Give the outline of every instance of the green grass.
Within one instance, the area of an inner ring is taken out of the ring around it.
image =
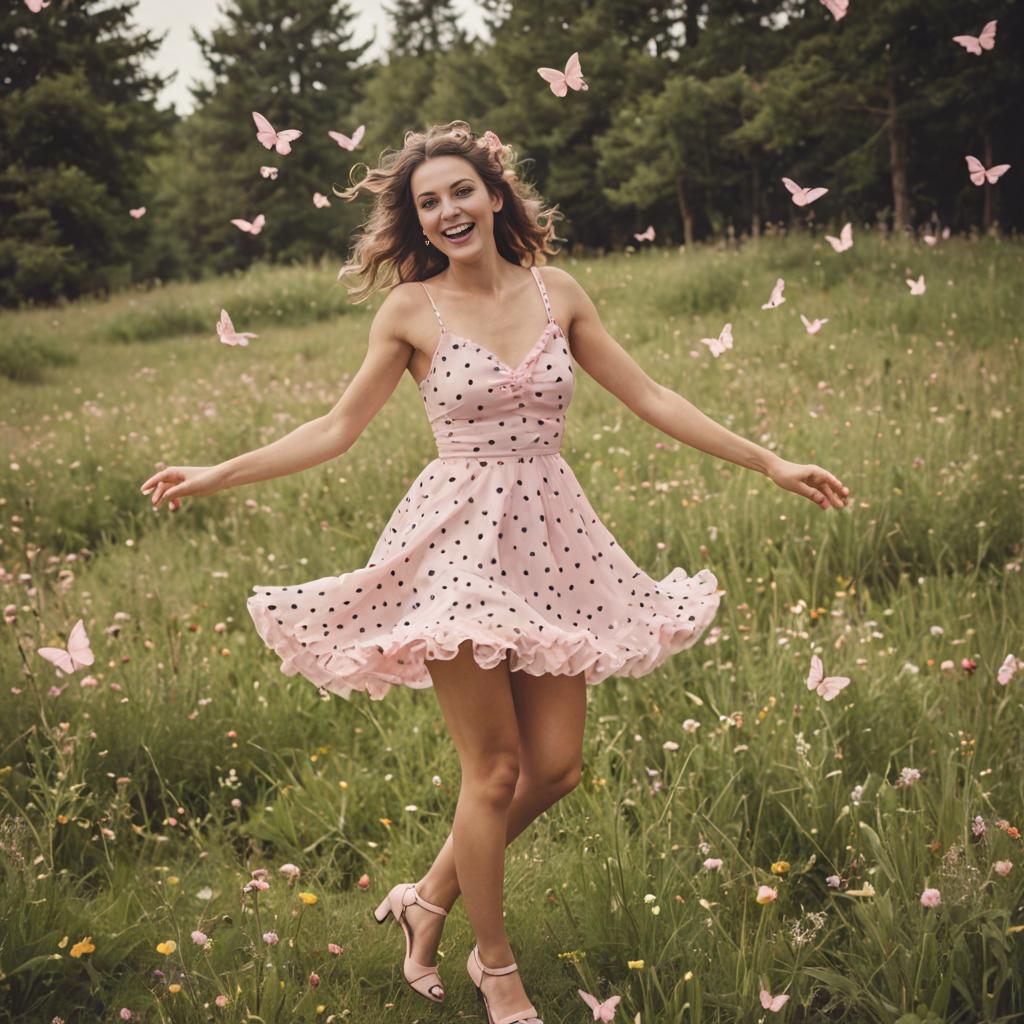
[[[1008,652],[1023,656],[1021,393],[1024,245],[953,239],[934,248],[862,232],[844,256],[803,235],[737,250],[653,251],[558,263],[584,283],[612,334],[649,373],[723,424],[794,461],[818,462],[851,486],[852,507],[826,513],[759,476],[680,444],[637,419],[580,369],[562,451],[617,540],[651,577],[710,566],[726,591],[714,630],[643,679],[612,679],[590,689],[583,783],[515,840],[507,855],[506,922],[528,992],[548,1024],[592,1019],[575,989],[622,997],[615,1020],[626,1023],[757,1021],[760,988],[792,996],[775,1021],[975,1023],[1024,1019],[1024,850],[1012,830],[1024,827],[1023,673],[1001,687],[995,673]],[[361,363],[374,306],[348,306],[330,268],[259,269],[248,275],[3,316],[0,367],[7,463],[0,481],[1,583],[7,634],[0,656],[0,1020],[114,1021],[124,1005],[148,1022],[368,1020],[481,1019],[463,964],[472,938],[461,902],[448,920],[440,951],[448,1008],[431,1009],[403,985],[398,930],[374,927],[369,913],[392,883],[421,876],[448,832],[459,787],[458,761],[432,692],[397,691],[383,702],[320,700],[310,682],[282,676],[244,609],[252,585],[317,579],[363,566],[389,516],[435,448],[416,388],[408,377],[350,452],[331,464],[153,513],[138,488],[161,462],[206,466],[264,444],[330,409]],[[35,648],[61,643],[82,616],[97,656],[93,669],[59,681]],[[854,682],[827,705],[805,688],[808,656]],[[222,305],[255,339],[247,349],[219,345],[213,328]],[[272,873],[256,917],[239,892],[259,866]],[[732,321],[736,347],[715,361],[699,341]],[[781,274],[789,301],[772,312],[759,308]],[[831,318],[816,337],[805,334],[797,313]],[[912,299],[903,279],[925,272],[928,292]],[[753,899],[760,884],[776,886],[779,899],[762,907]],[[294,888],[276,870],[288,861],[303,869]],[[939,908],[920,905],[926,886],[942,890]],[[896,786],[904,766],[921,771],[915,785]],[[189,939],[198,928],[213,940],[205,951]],[[259,936],[272,928],[282,941],[267,949]],[[95,951],[69,955],[89,935]],[[297,890],[319,896],[303,910]]]

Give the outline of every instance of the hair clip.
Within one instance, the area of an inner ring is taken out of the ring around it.
[[[481,140],[487,147],[492,154],[495,154],[504,148],[500,139],[492,130],[486,130],[481,139]]]

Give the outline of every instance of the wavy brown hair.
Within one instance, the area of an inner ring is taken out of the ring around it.
[[[357,163],[350,172],[351,187],[334,193],[349,202],[365,192],[374,196],[374,204],[352,247],[350,257],[337,275],[339,281],[350,274],[362,278],[361,286],[349,288],[353,302],[361,302],[381,288],[408,281],[426,280],[448,267],[449,259],[434,246],[425,246],[411,190],[411,174],[428,158],[450,155],[459,156],[470,162],[491,194],[503,196],[503,208],[494,214],[494,237],[499,254],[514,265],[530,267],[545,264],[547,256],[556,254],[554,220],[563,216],[556,206],[547,206],[531,184],[521,178],[514,152],[509,145],[494,147],[476,136],[465,121],[455,121],[419,132],[407,131],[402,150],[384,150],[376,169]],[[354,176],[358,167],[368,167],[365,176],[356,183]]]

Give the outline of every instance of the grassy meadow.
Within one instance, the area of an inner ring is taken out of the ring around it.
[[[844,255],[806,233],[684,253],[673,248],[555,261],[585,283],[611,333],[649,373],[723,424],[794,461],[820,463],[851,487],[851,507],[825,512],[758,475],[686,447],[639,420],[579,369],[562,452],[621,545],[651,577],[711,567],[725,592],[715,627],[643,679],[612,678],[590,689],[583,782],[517,838],[507,851],[506,920],[526,989],[547,1024],[593,1020],[577,989],[620,1000],[614,1019],[622,1024],[1006,1022],[1024,1020],[1024,669],[1004,684],[996,676],[1008,653],[1024,658],[1021,401],[1024,245],[1014,240],[951,238],[934,246],[860,230]],[[459,789],[459,764],[432,691],[395,690],[384,701],[323,699],[304,677],[286,677],[255,632],[244,603],[254,584],[290,585],[362,567],[396,504],[436,450],[420,399],[408,375],[350,452],[327,465],[154,511],[139,487],[161,464],[210,465],[270,442],[331,407],[362,362],[374,307],[352,307],[330,266],[272,270],[0,316],[0,425],[7,455],[0,485],[3,686],[0,690],[0,1021],[281,1022],[483,1020],[464,962],[473,939],[460,901],[448,919],[439,954],[447,1007],[432,1007],[404,984],[400,930],[376,927],[370,913],[393,883],[420,877],[448,832]],[[97,658],[91,668],[61,677],[36,648],[63,645],[81,617]],[[853,682],[829,703],[806,688],[810,656]],[[221,345],[213,331],[221,306],[257,337],[247,349]],[[700,340],[732,322],[735,347],[715,360]],[[777,276],[786,279],[786,304],[762,311]],[[271,885],[257,899],[241,890],[261,868]],[[760,990],[791,997],[776,1013],[761,1008]],[[903,279],[924,273],[927,292],[913,297]],[[797,314],[830,319],[813,337]]]

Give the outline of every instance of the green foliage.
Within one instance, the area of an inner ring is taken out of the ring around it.
[[[1021,246],[1010,241],[953,239],[932,248],[858,229],[854,249],[840,257],[807,233],[731,248],[698,247],[562,262],[586,287],[611,333],[650,374],[735,431],[794,459],[817,460],[852,486],[854,506],[826,514],[756,477],[651,430],[579,371],[562,451],[622,546],[653,577],[711,566],[727,593],[714,632],[646,678],[610,680],[590,689],[583,783],[517,838],[507,853],[506,925],[530,995],[547,1020],[585,1017],[576,989],[622,997],[621,1020],[742,1023],[760,1018],[759,990],[791,995],[777,1020],[856,1024],[1008,1024],[1022,1013],[1021,842],[1008,828],[1024,826],[1024,768],[1018,734],[1019,674],[1004,688],[994,674],[1007,651],[1022,652],[1021,536],[1014,516],[1022,480],[1018,421]],[[228,1015],[312,1019],[320,1002],[354,1020],[411,1019],[420,1011],[398,976],[402,938],[368,916],[390,884],[420,876],[447,834],[459,789],[458,760],[432,694],[396,691],[383,702],[322,700],[302,677],[286,677],[253,631],[243,603],[252,585],[314,579],[363,564],[396,501],[435,451],[415,387],[406,381],[344,458],[307,472],[151,514],[137,487],[158,462],[211,463],[268,442],[330,407],[363,358],[371,309],[322,320],[310,306],[338,296],[332,267],[256,268],[243,275],[4,316],[0,336],[60,351],[72,328],[89,355],[27,384],[0,379],[11,470],[0,480],[1,602],[9,611],[0,696],[0,1020],[114,1019],[122,1005],[150,1018],[199,1024],[223,995]],[[460,909],[447,919],[439,957],[453,1018],[474,1010],[460,972],[472,934]],[[59,679],[35,649],[61,643],[81,615],[97,658],[90,670]],[[827,704],[803,685],[810,650],[853,683]],[[242,330],[253,320],[261,336],[246,350],[218,345],[212,323],[225,298]],[[717,360],[689,355],[729,319],[737,347]],[[272,887],[254,903],[240,892],[255,868],[268,868]],[[760,311],[780,266],[786,268],[788,303]],[[796,318],[803,305],[831,321],[811,339]],[[902,279],[923,268],[929,302],[909,298]],[[939,907],[920,905],[924,887],[941,889]],[[756,904],[759,884],[778,889],[776,902]],[[293,886],[277,870],[287,862],[303,870]],[[906,766],[922,773],[914,785],[897,785]],[[317,906],[302,907],[297,891],[317,893]],[[183,338],[193,312],[206,326]],[[96,951],[71,957],[87,935]]]

